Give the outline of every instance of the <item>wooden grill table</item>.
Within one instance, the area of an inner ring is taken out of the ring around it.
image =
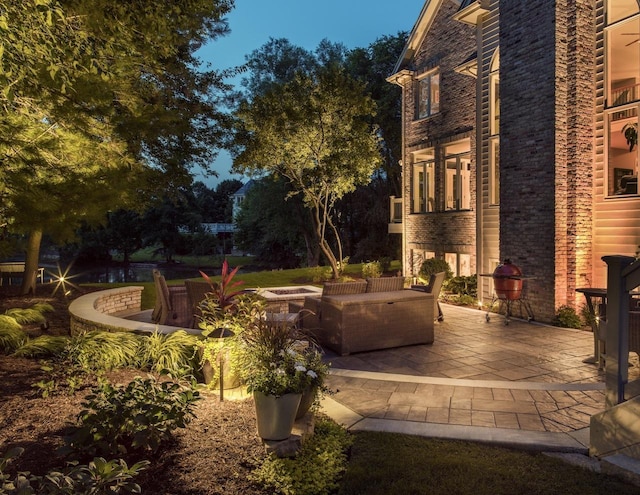
[[[594,342],[594,355],[585,359],[582,362],[589,364],[597,364],[600,369],[604,366],[604,339],[605,341],[604,329],[601,325],[601,319],[606,319],[606,312],[607,288],[577,288],[575,292],[582,293],[585,297],[588,311],[591,317],[591,327],[593,332]]]
[[[594,355],[582,361],[589,364],[598,364],[599,369],[603,369],[605,357],[606,321],[607,288],[578,288],[575,292],[582,293],[585,297],[588,311],[591,317],[591,326],[594,337]],[[640,350],[640,291],[634,291],[629,293],[630,297],[629,306],[629,351],[638,353]]]

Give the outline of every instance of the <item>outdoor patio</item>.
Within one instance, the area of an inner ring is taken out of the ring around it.
[[[604,409],[604,371],[598,371],[597,365],[582,362],[593,354],[593,334],[589,331],[561,328],[514,319],[506,326],[503,318],[496,315],[487,323],[484,312],[460,307],[444,305],[445,320],[435,326],[435,343],[345,356],[326,355],[333,365],[328,384],[333,391],[324,405],[335,418],[354,429],[371,429],[450,438],[471,439],[513,445],[584,452],[589,445],[589,416]],[[631,354],[630,379],[637,378],[640,371],[637,354]]]

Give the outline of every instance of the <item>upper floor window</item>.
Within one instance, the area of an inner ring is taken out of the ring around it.
[[[418,79],[417,84],[417,106],[416,110],[418,119],[428,117],[439,112],[440,98],[440,76],[439,71],[435,70],[425,75]]]
[[[606,7],[607,26],[605,30],[606,100],[605,119],[606,131],[607,195],[634,195],[638,193],[637,185],[638,169],[638,138],[640,95],[640,9],[636,0],[607,0]]]

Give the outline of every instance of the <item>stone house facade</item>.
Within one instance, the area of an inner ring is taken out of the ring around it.
[[[503,259],[511,259],[525,273],[525,292],[537,319],[549,322],[562,304],[579,309],[583,301],[575,288],[606,285],[606,267],[601,257],[610,254],[634,255],[640,243],[640,198],[637,192],[638,149],[636,140],[640,102],[640,8],[636,0],[427,0],[392,76],[388,80],[403,87],[403,187],[402,210],[403,266],[406,277],[415,275],[423,259],[434,256],[446,258],[456,275],[490,274]],[[479,298],[486,303],[492,299],[492,277],[479,277]]]

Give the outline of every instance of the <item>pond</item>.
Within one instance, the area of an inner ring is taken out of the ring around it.
[[[198,268],[179,264],[149,263],[131,263],[127,265],[119,264],[95,266],[77,266],[71,265],[71,267],[43,264],[44,269],[44,283],[57,280],[61,274],[71,279],[74,284],[90,283],[120,283],[153,282],[152,270],[156,268],[164,275],[167,280],[191,278],[195,278],[200,276]],[[206,274],[214,275],[219,273],[219,268],[209,268],[204,270]]]

